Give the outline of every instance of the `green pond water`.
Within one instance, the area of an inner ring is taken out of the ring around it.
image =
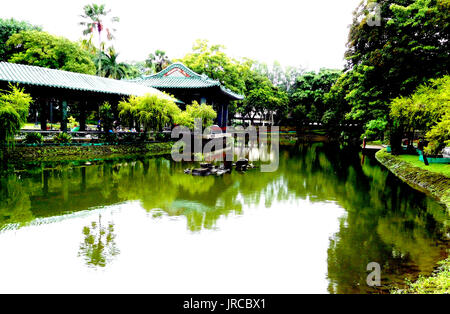
[[[221,177],[195,177],[182,173],[189,164],[175,163],[168,157],[134,159],[94,162],[90,166],[59,165],[53,168],[41,166],[2,177],[0,181],[0,292],[51,292],[226,293],[387,293],[391,285],[403,283],[404,279],[430,274],[438,261],[444,259],[449,245],[449,223],[444,208],[428,197],[404,184],[369,156],[364,159],[358,151],[329,144],[298,145],[281,149],[278,172],[262,173],[257,168],[244,173],[235,172]],[[367,265],[372,262],[381,264],[381,287],[369,287],[366,282]]]

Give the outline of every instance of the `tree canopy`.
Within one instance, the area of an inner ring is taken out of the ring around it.
[[[289,109],[292,117],[296,125],[300,125],[307,122],[325,123],[329,122],[327,117],[334,109],[327,106],[325,102],[325,95],[340,76],[342,72],[338,70],[322,69],[318,72],[309,72],[297,77],[296,81],[290,90],[290,98]]]
[[[12,18],[10,19],[0,19],[0,61],[8,61],[8,56],[6,53],[6,43],[11,36],[22,31],[36,30],[40,31],[41,29],[40,27],[32,25],[27,22],[22,21],[18,21]]]
[[[89,74],[95,74],[96,70],[95,66],[90,54],[79,46],[80,45],[62,37],[58,37],[45,32],[33,30],[29,31],[25,31],[12,35],[6,43],[6,51],[8,58],[8,62],[14,63],[18,63],[68,71]]]
[[[419,130],[427,132],[427,138],[431,141],[429,149],[429,152],[438,153],[450,140],[449,118],[450,108],[450,76],[446,76],[442,78],[431,80],[428,84],[424,84],[418,87],[415,93],[407,97],[398,97],[392,101],[390,115],[394,122],[396,127],[410,131]]]
[[[387,120],[390,100],[399,96],[407,96],[419,85],[423,83],[428,79],[446,75],[450,66],[449,52],[450,48],[450,2],[446,0],[364,0],[354,13],[354,20],[351,26],[346,54],[347,64],[345,73],[333,87],[328,98],[329,105],[344,111],[333,115],[359,124],[363,128],[367,128],[371,120]],[[374,8],[379,8],[381,21],[378,26],[372,24]]]
[[[174,123],[181,112],[181,109],[172,101],[153,94],[146,94],[148,95],[138,97],[134,96],[131,96],[126,100],[121,101],[118,106],[120,112],[119,115],[122,120],[131,125],[136,122],[144,126],[146,130],[151,129],[160,130],[169,123]]]

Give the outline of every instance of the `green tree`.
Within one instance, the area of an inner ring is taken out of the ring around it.
[[[289,96],[290,100],[289,105],[290,113],[296,125],[300,126],[308,122],[318,122],[318,123],[327,121],[324,117],[328,110],[334,110],[328,107],[325,101],[325,94],[329,92],[333,84],[336,83],[342,72],[338,70],[322,69],[318,72],[308,72],[298,77],[295,83],[290,90]]]
[[[9,57],[7,53],[6,48],[7,48],[6,43],[11,36],[22,31],[35,30],[41,31],[41,27],[35,26],[23,21],[18,21],[12,18],[10,19],[0,19],[0,61],[8,61]]]
[[[171,64],[172,62],[167,56],[165,51],[160,50],[156,50],[154,53],[150,53],[148,57],[145,61],[145,64],[153,73],[157,73],[161,71]]]
[[[190,68],[197,73],[204,74],[213,79],[218,80],[229,89],[237,93],[245,93],[245,81],[246,77],[250,72],[251,60],[244,60],[244,62],[240,62],[227,56],[227,55],[224,51],[225,47],[222,45],[210,45],[207,40],[197,40],[193,46],[193,51],[185,55],[182,59],[178,60]]]
[[[428,84],[424,84],[418,87],[415,93],[408,97],[398,97],[392,101],[390,116],[396,129],[404,130],[412,135],[415,130],[419,130],[430,133],[427,134],[432,143],[428,151],[435,154],[439,152],[445,145],[450,138],[447,130],[448,122],[446,114],[450,113],[450,76],[446,76],[442,78],[431,80]]]
[[[14,139],[15,134],[21,129],[26,122],[27,117],[30,104],[32,103],[32,99],[30,95],[25,93],[23,89],[14,85],[10,85],[10,90],[6,91],[0,92],[0,143],[11,143]]]
[[[275,61],[270,69],[267,64],[258,62],[254,62],[252,66],[252,70],[267,77],[274,85],[280,88],[285,91],[289,91],[296,81],[299,76],[303,75],[305,71],[302,67],[298,67],[288,66],[284,68],[281,65],[278,61]]]
[[[68,71],[89,74],[95,74],[95,66],[89,53],[80,47],[79,44],[72,42],[65,38],[54,36],[48,33],[33,30],[31,31],[25,31],[12,35],[7,42],[7,53],[9,57],[8,61],[14,63],[18,63]]]
[[[122,62],[118,62],[117,58],[119,54],[114,50],[111,46],[108,50],[108,53],[101,53],[101,59],[96,58],[96,62],[95,62],[98,66],[97,74],[104,77],[115,79],[119,79],[128,78],[133,75],[132,67],[126,63]]]
[[[193,101],[191,105],[187,105],[185,111],[179,113],[175,120],[176,124],[183,125],[192,129],[194,128],[195,119],[200,119],[202,122],[202,127],[207,127],[212,125],[217,116],[217,114],[214,110],[212,106],[205,104],[200,104],[196,101]]]
[[[419,85],[423,83],[428,79],[445,75],[450,67],[450,60],[448,52],[450,47],[450,2],[446,0],[364,0],[354,13],[354,19],[350,29],[346,55],[347,62],[345,77],[332,88],[329,107],[333,106],[342,109],[349,107],[344,116],[345,120],[359,124],[361,129],[370,125],[371,120],[387,121],[390,100],[396,97],[408,95]],[[374,16],[378,12],[380,18],[379,25],[374,25]],[[391,139],[397,141],[397,136]]]
[[[166,125],[175,122],[177,116],[181,113],[181,109],[172,101],[165,98],[162,98],[157,95],[151,94],[146,94],[148,95],[138,97],[134,96],[131,96],[126,100],[119,102],[119,117],[131,126],[135,122],[137,122],[145,128],[145,131],[151,129],[160,131]]]
[[[99,114],[101,120],[101,124],[104,132],[108,133],[112,128],[113,126],[113,121],[114,117],[111,105],[107,102],[105,102],[101,107],[100,105]]]
[[[112,24],[120,21],[118,17],[112,17],[108,24],[105,20],[111,11],[106,9],[104,4],[99,5],[97,4],[90,4],[83,7],[84,12],[81,16],[84,20],[78,24],[85,27],[83,31],[83,35],[89,36],[88,42],[92,43],[92,39],[95,33],[97,33],[98,45],[98,54],[100,55],[105,49],[105,43],[103,39],[102,34],[106,33],[106,39],[110,41],[114,38],[113,34],[116,30],[108,25]],[[102,69],[101,57],[99,57],[98,73],[102,73]]]

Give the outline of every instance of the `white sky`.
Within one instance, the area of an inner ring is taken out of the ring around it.
[[[246,57],[271,64],[276,60],[283,65],[301,66],[308,69],[331,68],[342,68],[348,32],[348,26],[352,20],[352,12],[361,0],[228,0],[166,0],[162,1],[140,0],[94,0],[90,1],[68,0],[18,0],[12,1],[0,0],[0,18],[12,17],[42,26],[45,31],[77,41],[81,36],[80,15],[85,4],[92,3],[105,3],[112,10],[111,15],[120,17],[120,22],[116,24],[117,31],[114,45],[122,60],[131,61],[143,61],[149,53],[157,49],[164,50],[170,58],[179,58],[191,50],[193,42],[198,38],[207,39],[214,44],[222,44],[226,46],[228,54],[235,57]]]

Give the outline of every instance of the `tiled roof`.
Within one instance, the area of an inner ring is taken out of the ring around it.
[[[101,93],[121,95],[127,96],[130,95],[141,96],[147,94],[157,94],[163,97],[176,101],[169,96],[154,88],[134,83],[90,75],[71,72],[26,65],[9,63],[5,62],[0,62],[0,81],[4,81],[23,84],[49,87]]]
[[[193,71],[181,63],[174,63],[169,66],[157,74],[146,76],[129,81],[149,87],[167,89],[176,89],[178,88],[189,89],[220,87],[221,92],[233,100],[240,100],[244,99],[244,96],[235,93],[226,88],[218,81],[210,79],[208,76],[199,74]]]

